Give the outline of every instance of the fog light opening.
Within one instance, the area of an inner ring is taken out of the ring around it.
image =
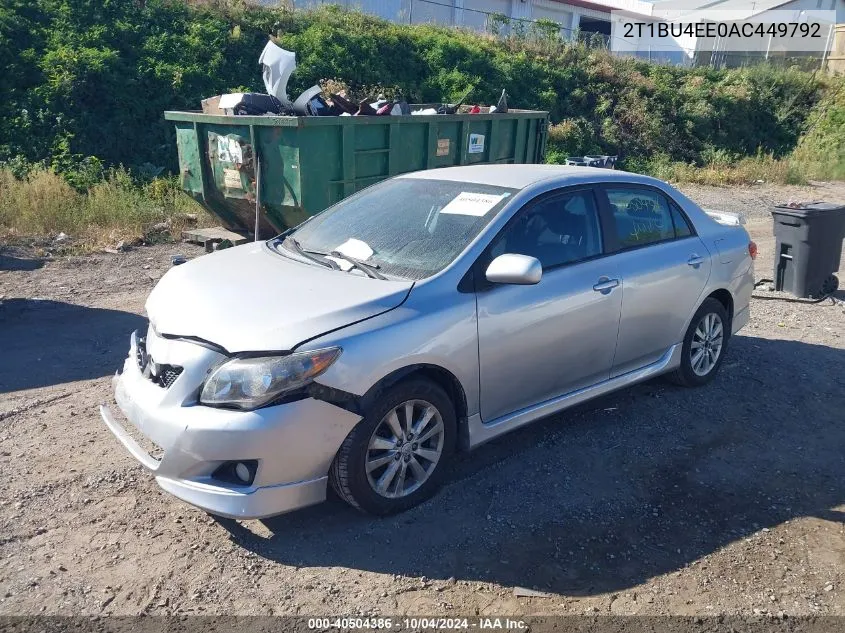
[[[255,478],[258,464],[257,460],[243,460],[241,461],[230,461],[222,463],[214,472],[211,476],[216,480],[239,486],[251,486]]]
[[[238,479],[243,483],[249,483],[252,478],[250,470],[246,464],[242,462],[238,462],[235,466],[235,473]]]

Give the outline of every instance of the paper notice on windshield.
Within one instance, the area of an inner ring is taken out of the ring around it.
[[[375,253],[370,246],[363,241],[353,238],[351,238],[333,250],[355,259],[365,261]],[[350,270],[354,266],[351,262],[343,258],[328,256],[327,258],[337,263],[341,270],[346,271]]]
[[[365,261],[371,257],[374,252],[370,246],[366,242],[353,238],[351,238],[336,248],[334,250],[353,258]]]
[[[450,214],[465,215],[479,217],[486,215],[490,210],[504,198],[508,194],[496,195],[467,192],[461,192],[440,211],[441,214]]]

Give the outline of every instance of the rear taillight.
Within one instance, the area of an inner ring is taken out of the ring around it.
[[[752,259],[756,259],[758,253],[758,249],[757,245],[754,241],[750,241],[748,245],[748,250],[749,254]]]

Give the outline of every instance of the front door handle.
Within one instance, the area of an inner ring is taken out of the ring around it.
[[[686,263],[690,266],[696,267],[700,265],[704,262],[704,258],[696,254],[692,254]]]
[[[593,287],[593,290],[605,294],[609,293],[611,290],[619,285],[619,279],[611,279],[607,277],[601,277],[598,281]]]

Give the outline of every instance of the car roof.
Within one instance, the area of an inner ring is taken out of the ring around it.
[[[481,164],[477,165],[440,168],[402,174],[399,178],[406,178],[454,181],[522,189],[543,181],[559,181],[561,185],[603,181],[622,181],[632,183],[653,184],[660,182],[650,177],[623,171],[589,167],[537,164]]]

